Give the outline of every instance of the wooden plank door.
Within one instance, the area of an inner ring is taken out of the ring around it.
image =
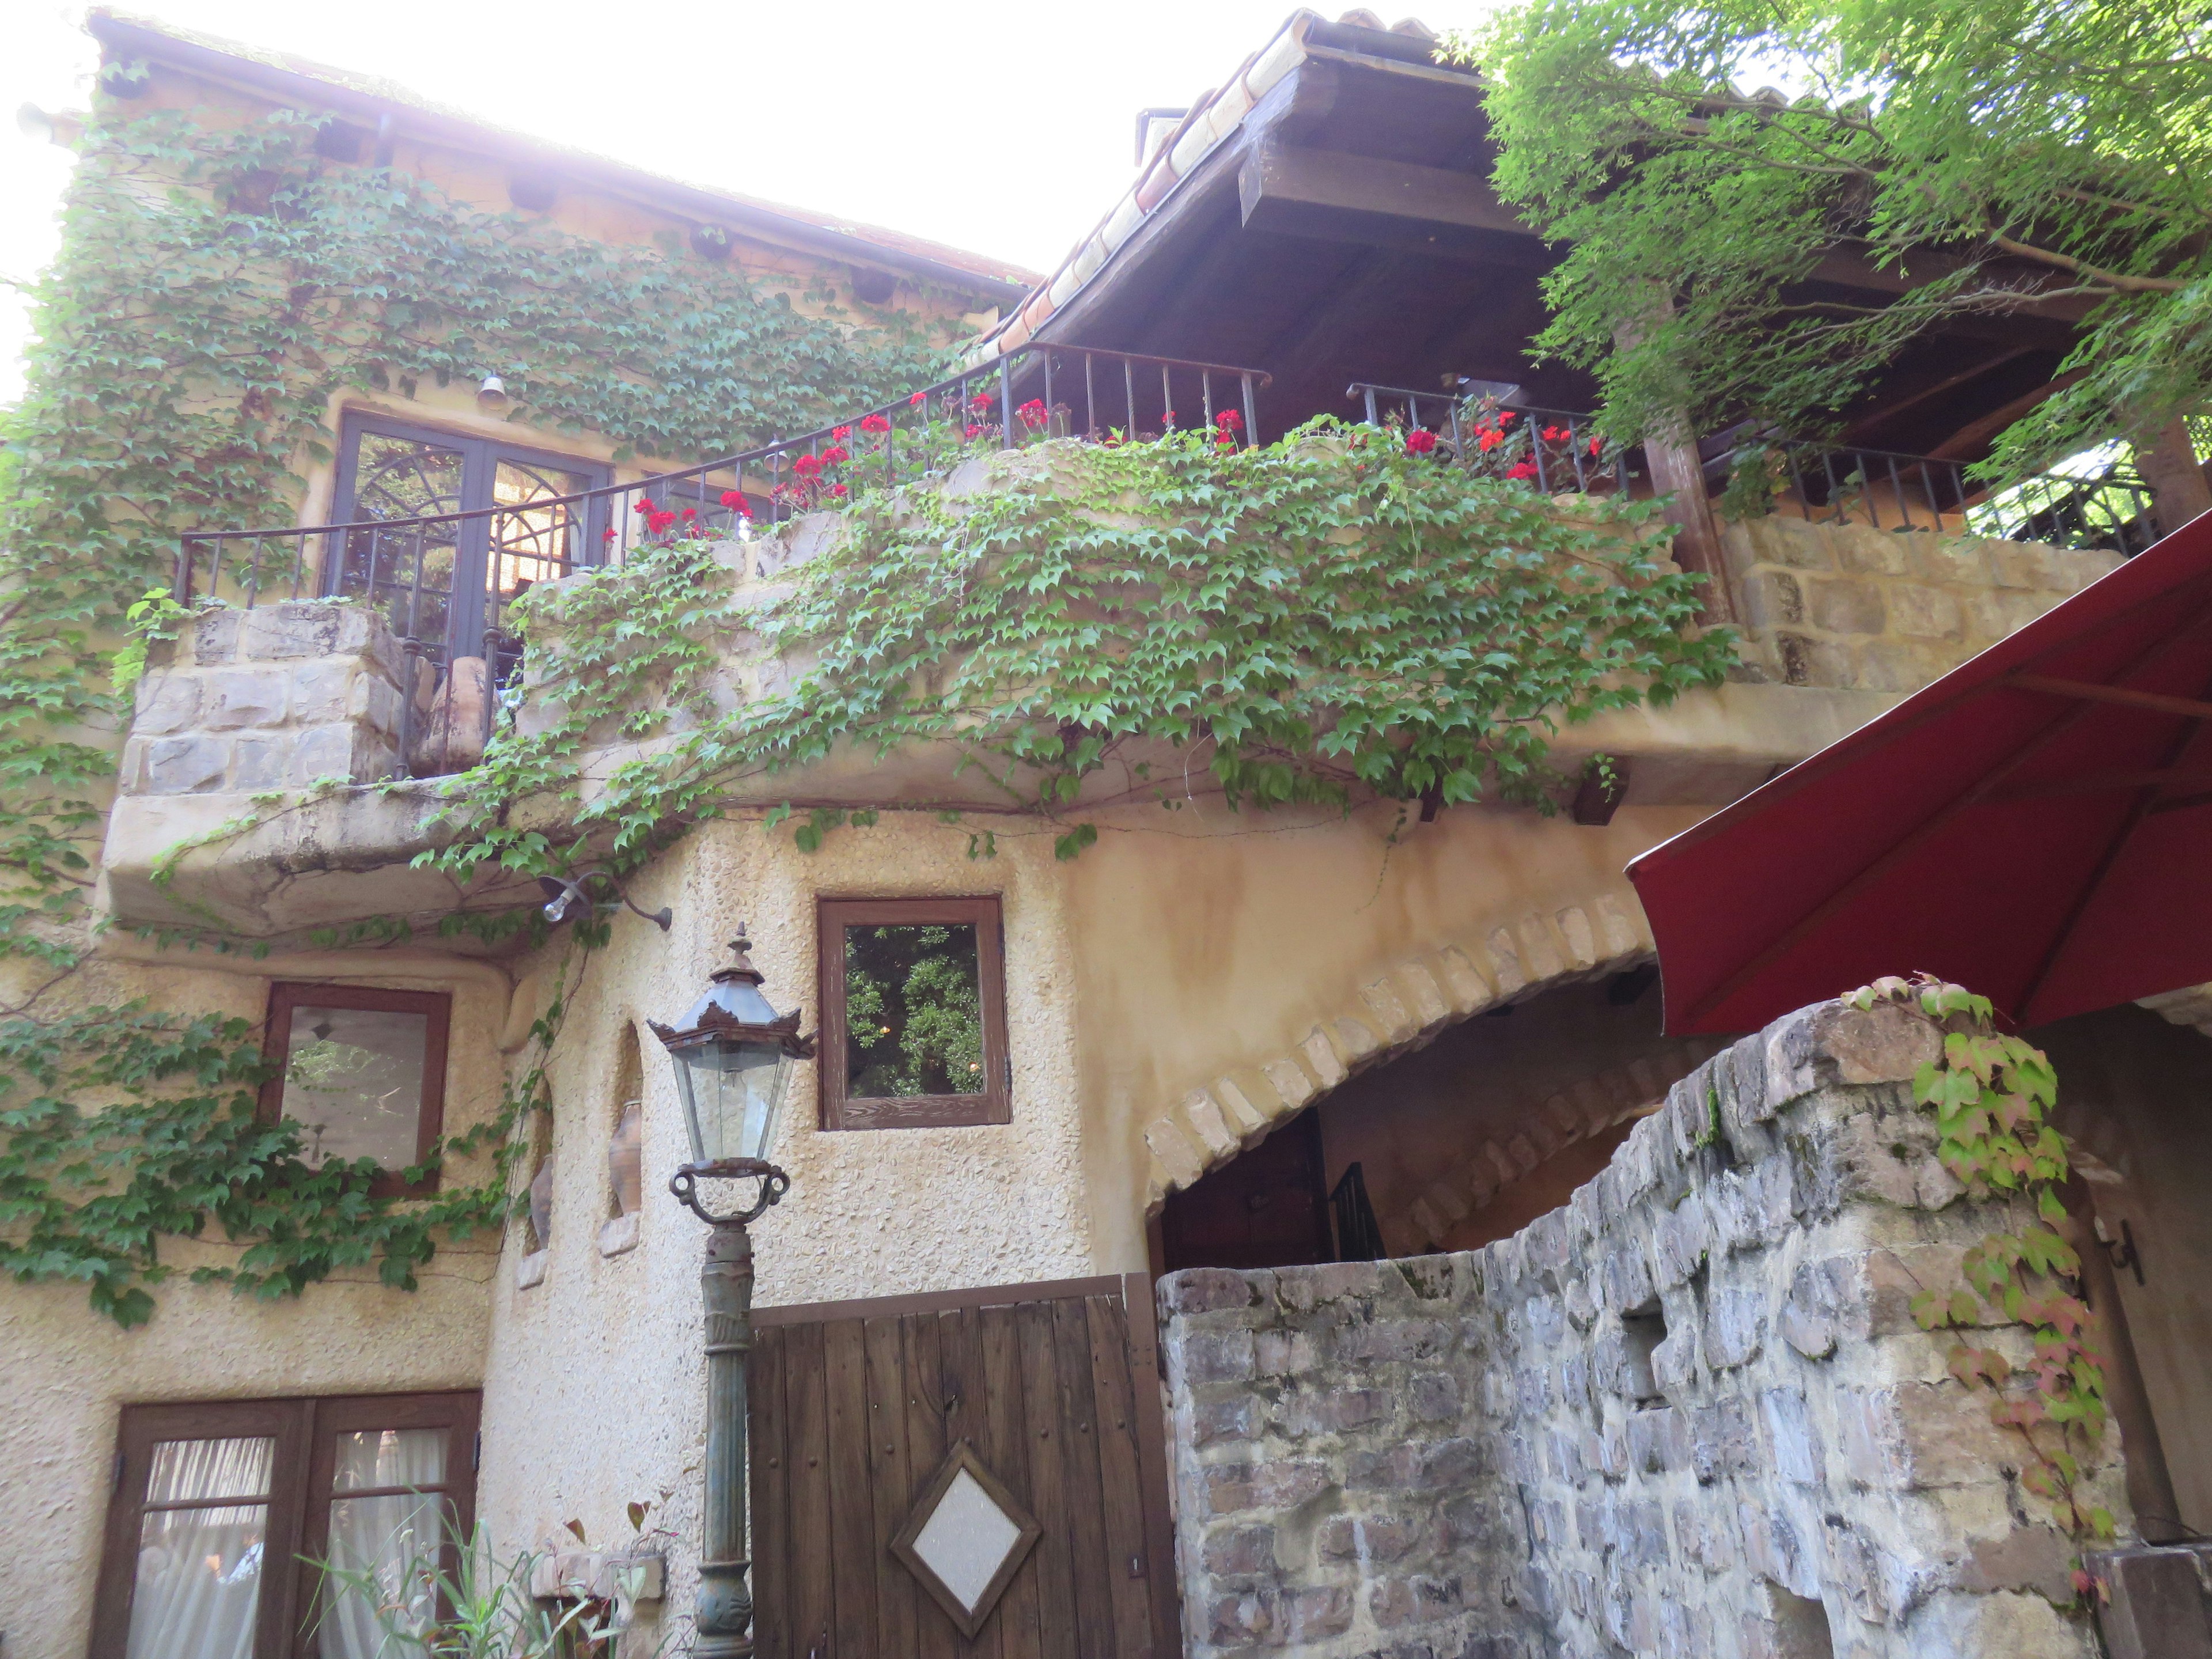
[[[1132,1275],[757,1311],[750,1395],[757,1651],[762,1659],[1170,1659],[1181,1652],[1151,1279]],[[1038,1540],[970,1639],[891,1549],[925,1487],[963,1443],[1042,1529]]]

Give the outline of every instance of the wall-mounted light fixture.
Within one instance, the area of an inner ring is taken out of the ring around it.
[[[496,374],[489,374],[483,379],[477,392],[477,402],[479,409],[488,413],[501,412],[507,408],[509,401],[501,377]]]
[[[556,927],[574,915],[592,920],[603,910],[611,910],[617,903],[659,927],[665,933],[672,924],[672,910],[667,907],[651,914],[635,905],[605,872],[593,868],[568,878],[544,876],[538,880],[548,900],[541,908],[547,921]],[[595,899],[584,890],[584,884],[597,879],[613,891],[612,899]]]

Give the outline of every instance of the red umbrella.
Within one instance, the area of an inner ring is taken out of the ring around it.
[[[1875,720],[1628,866],[1660,947],[1668,1030],[1680,1034],[1741,1031],[1884,975],[1924,970],[1981,992],[2023,1027],[2212,979],[2212,514],[2193,522]]]

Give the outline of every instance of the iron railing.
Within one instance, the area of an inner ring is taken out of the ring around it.
[[[1150,441],[1171,429],[1203,426],[1219,442],[1249,446],[1258,426],[1257,395],[1270,376],[1236,366],[1034,343],[834,424],[697,465],[574,494],[530,497],[462,511],[281,529],[191,532],[182,536],[173,586],[179,604],[209,599],[248,608],[285,599],[358,596],[379,609],[399,641],[422,696],[403,696],[402,769],[408,767],[423,715],[456,702],[439,688],[459,678],[452,665],[465,657],[483,659],[484,721],[474,746],[488,733],[492,695],[512,684],[522,654],[507,608],[529,587],[684,536],[750,537],[756,529],[941,473],[976,453],[1064,436],[1107,443]]]
[[[2042,542],[2069,549],[2111,550],[2130,557],[2156,539],[2154,492],[2142,480],[2110,465],[2091,474],[2045,471],[1996,489],[1971,477],[1966,464],[1955,460],[1778,438],[1750,442],[1706,465],[1708,489],[1818,522],[1899,531],[1952,531],[2004,540]],[[1595,434],[1594,416],[1357,382],[1347,389],[1370,425],[1431,434],[1437,447],[1486,474],[1525,479],[1547,493],[1624,494],[1644,475],[1639,447],[1614,447]]]

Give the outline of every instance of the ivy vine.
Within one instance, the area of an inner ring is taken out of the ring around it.
[[[2057,1073],[2046,1056],[2023,1039],[1996,1030],[1990,1000],[1924,975],[1878,980],[1845,1000],[1862,1010],[1883,1003],[1902,1006],[1932,1024],[1942,1037],[1942,1058],[1921,1066],[1913,1082],[1914,1099],[1936,1115],[1941,1162],[1975,1201],[2012,1197],[2025,1200],[2034,1220],[2014,1230],[1992,1231],[1965,1253],[1960,1282],[1946,1289],[1924,1289],[1911,1299],[1911,1311],[1922,1329],[1968,1333],[1996,1323],[2027,1327],[2033,1349],[2025,1364],[1963,1334],[1949,1356],[1949,1371],[1962,1385],[1990,1392],[1992,1421],[2015,1438],[2023,1453],[2022,1485],[2051,1504],[2060,1526],[2080,1550],[2112,1540],[2114,1517],[2082,1492],[2083,1465],[2100,1446],[2108,1419],[2102,1358],[2091,1341],[2092,1315],[2081,1293],[2079,1256],[2057,1229],[2068,1220],[2059,1192],[2070,1170],[2065,1139],[2049,1120],[2057,1103]],[[2093,1578],[2078,1557],[2071,1570],[2076,1594],[2090,1594]]]
[[[1733,659],[1732,635],[1696,631],[1698,580],[1662,565],[1667,530],[1649,504],[1590,501],[1565,514],[1525,484],[1483,477],[1408,449],[1391,434],[1322,422],[1273,446],[1238,451],[1194,433],[1116,447],[1049,441],[999,466],[992,488],[957,495],[921,487],[860,497],[842,510],[842,536],[763,597],[742,592],[707,540],[685,538],[526,597],[520,609],[533,720],[497,732],[480,767],[447,787],[465,834],[421,860],[465,880],[489,866],[530,873],[567,867],[585,851],[629,869],[729,805],[731,785],[804,768],[848,744],[884,754],[908,744],[948,745],[999,809],[1049,823],[1063,858],[1097,840],[1096,805],[1139,803],[1176,811],[1205,777],[1231,808],[1394,800],[1434,811],[1483,799],[1554,809],[1562,782],[1545,761],[1560,725],[1719,682]],[[662,738],[585,790],[577,766],[586,747],[618,738]],[[725,663],[741,632],[776,671],[750,697],[731,684]],[[569,808],[559,831],[514,806],[550,797]],[[817,806],[798,831],[811,847],[845,811]],[[1162,774],[1162,752],[1188,757]]]
[[[800,295],[829,314],[807,314],[728,262],[699,257],[674,235],[627,246],[571,235],[540,216],[477,208],[411,174],[325,158],[315,117],[289,109],[224,129],[179,109],[141,113],[105,94],[80,140],[58,260],[36,289],[27,397],[0,418],[0,951],[61,964],[73,958],[113,755],[103,738],[128,719],[109,669],[127,608],[169,574],[178,532],[291,522],[301,463],[330,457],[331,398],[370,388],[412,398],[422,385],[501,374],[516,419],[535,430],[597,431],[617,440],[617,459],[643,453],[679,462],[731,453],[929,379],[950,342],[916,314],[892,308],[838,313],[825,294]]]

